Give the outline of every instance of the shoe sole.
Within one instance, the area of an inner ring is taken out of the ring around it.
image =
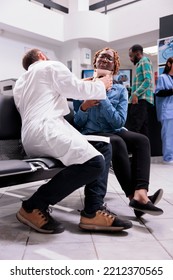
[[[161,199],[163,195],[163,189],[160,189],[160,191],[154,203],[153,202],[154,205],[158,204],[158,203]]]
[[[154,211],[146,210],[142,210],[138,208],[132,207],[133,209],[144,213],[145,214],[149,214],[154,216],[158,216],[164,213],[162,212],[164,211]]]
[[[41,233],[51,234],[56,233],[60,233],[64,231],[64,229],[56,230],[58,231],[52,230],[47,230],[41,229],[37,227],[29,221],[26,219],[18,212],[16,215],[16,217],[18,220],[20,222],[32,228],[38,232]]]
[[[122,227],[114,227],[98,226],[88,225],[80,223],[79,226],[82,229],[92,231],[101,231],[112,232],[116,232],[121,231],[129,228]],[[130,228],[132,227],[128,227]]]

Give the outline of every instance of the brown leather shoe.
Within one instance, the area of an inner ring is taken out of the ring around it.
[[[112,232],[117,231],[121,231],[125,229],[128,229],[132,227],[132,223],[131,222],[127,220],[123,220],[119,218],[115,215],[105,210],[98,210],[98,211],[92,214],[88,214],[83,211],[81,211],[81,217],[79,225],[80,228],[85,230],[100,231],[110,231]]]
[[[49,210],[44,210],[34,209],[30,212],[23,209],[25,208],[21,207],[21,209],[17,212],[16,216],[19,221],[24,224],[29,226],[35,230],[41,233],[47,233],[51,234],[56,233],[60,233],[64,231],[64,227],[63,225],[52,218],[49,213]]]

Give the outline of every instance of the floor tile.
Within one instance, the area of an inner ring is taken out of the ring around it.
[[[98,258],[102,260],[102,259],[107,260],[159,260],[161,259],[168,260],[172,258],[169,255],[162,247],[157,241],[150,241],[146,240],[145,242],[135,241],[126,242],[122,242],[118,241],[112,244],[113,243],[96,243],[95,241],[95,246],[98,254]]]
[[[39,234],[25,225],[19,223],[16,217],[16,213],[21,206],[21,199],[25,199],[33,194],[38,187],[46,181],[44,181],[4,188],[0,188],[0,259],[3,260],[51,260],[55,259],[68,260],[132,260],[136,259],[141,260],[166,260],[173,259],[173,166],[167,166],[154,159],[151,165],[149,194],[153,194],[158,188],[163,188],[164,192],[162,199],[157,206],[163,208],[165,214],[158,216],[153,216],[146,214],[140,219],[136,218],[133,210],[128,206],[129,202],[112,171],[110,172],[108,182],[108,188],[105,200],[107,207],[121,218],[128,219],[133,223],[133,227],[125,231],[113,233],[86,232],[79,229],[78,225],[80,220],[80,212],[83,208],[84,192],[84,187],[82,187],[60,202],[52,207],[52,216],[63,223],[65,227],[65,231],[60,234]]]
[[[43,247],[41,244],[29,246],[26,247],[24,258],[25,260],[36,259],[36,260],[41,259],[48,259],[73,260],[84,260],[97,259],[97,255],[96,254],[94,245],[91,243],[72,243],[74,242],[68,243],[56,243],[52,242],[47,244],[46,245],[45,243]]]

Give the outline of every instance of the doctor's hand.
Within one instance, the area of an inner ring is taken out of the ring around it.
[[[104,84],[107,91],[111,89],[113,84],[113,79],[112,75],[107,75],[99,79],[104,83]]]
[[[86,110],[92,107],[100,105],[99,104],[99,100],[88,100],[84,101],[81,105],[80,109],[83,111],[88,111]]]
[[[88,78],[84,78],[81,80],[86,81],[92,81],[93,79],[93,77],[86,77]]]

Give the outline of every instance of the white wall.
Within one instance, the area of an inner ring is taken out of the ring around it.
[[[42,37],[46,37],[46,39],[58,44],[72,39],[81,38],[95,38],[103,40],[108,41],[109,32],[108,31],[108,17],[103,14],[91,11],[87,11],[73,12],[69,14],[60,14],[36,4],[28,1],[29,0],[0,0],[0,28],[11,31],[13,30],[18,33],[22,34],[26,36],[31,36],[31,32],[33,37],[37,38]]]
[[[121,39],[153,31],[159,29],[159,18],[173,13],[173,4],[172,0],[143,0],[108,13],[107,15],[92,11],[78,11],[67,14],[61,14],[38,5],[27,0],[0,0],[0,28],[17,31],[26,36],[31,36],[44,37],[48,40],[51,40],[59,44],[69,40],[85,38],[93,38],[107,42],[117,41]]]
[[[123,9],[118,9],[113,11],[109,13],[109,26],[112,28],[109,28],[109,41],[112,41],[122,39],[126,37],[137,36],[135,35],[144,34],[159,29],[159,18],[172,14],[173,14],[173,0],[144,0],[135,3],[128,6],[123,7]]]
[[[0,80],[12,79],[16,79],[25,71],[22,66],[21,61],[22,63],[22,58],[25,52],[31,48],[38,48],[44,51],[49,58],[53,60],[59,60],[67,66],[67,61],[72,61],[72,70],[75,75],[80,78],[82,69],[92,68],[92,66],[81,65],[80,56],[80,50],[85,47],[85,44],[79,44],[79,42],[74,40],[69,41],[65,43],[60,47],[53,44],[47,44],[43,42],[25,37],[20,35],[16,35],[8,32],[4,32],[4,33],[0,35],[0,59],[1,63],[0,72]]]
[[[48,9],[45,9],[44,7],[28,1],[29,0],[0,0],[0,28],[11,31],[15,31],[15,33],[19,33],[27,36],[32,36],[36,38],[43,37],[47,37],[47,40],[51,39],[49,40],[60,42],[64,41],[64,16]]]
[[[81,49],[86,47],[85,43],[80,43],[76,40],[72,40],[65,43],[60,47],[53,44],[48,44],[22,36],[9,33],[5,32],[5,33],[0,35],[0,59],[1,63],[0,72],[0,81],[2,80],[14,78],[17,79],[24,71],[21,64],[22,58],[25,52],[30,48],[39,48],[45,52],[50,59],[59,60],[67,66],[67,61],[72,60],[72,69],[73,73],[75,73],[77,77],[81,78],[81,71],[84,69],[93,69],[92,63],[94,52],[98,49],[92,50],[91,61],[91,65],[81,65],[80,52]],[[121,63],[121,68],[130,68],[125,63]],[[157,63],[155,62],[153,63],[154,71],[157,71]],[[135,69],[131,63],[131,69]]]
[[[92,38],[100,40],[107,42],[109,41],[109,17],[104,14],[99,13],[92,11],[82,11],[80,12],[75,12],[64,16],[64,39],[65,41],[75,39],[88,38]]]
[[[81,65],[80,60],[80,48],[90,48],[90,44],[95,47],[92,50],[92,58],[95,51],[104,46],[108,46],[110,41],[110,43],[115,42],[115,48],[119,51],[125,47],[124,43],[126,38],[135,38],[139,33],[143,38],[150,33],[152,38],[152,31],[159,28],[159,17],[165,16],[173,13],[173,7],[172,0],[144,0],[123,8],[124,9],[118,9],[106,15],[100,13],[88,11],[73,12],[67,15],[60,14],[50,10],[46,9],[41,6],[26,0],[0,0],[0,31],[4,29],[4,33],[0,34],[0,59],[1,63],[0,72],[0,80],[11,78],[18,78],[22,72],[21,59],[27,47],[28,48],[37,47],[45,50],[52,59],[58,59],[66,65],[68,60],[72,60],[73,68],[73,72],[79,77],[81,77],[81,70],[85,68],[91,68],[93,67]],[[129,63],[129,57],[121,61],[121,68],[133,68],[133,64]],[[157,71],[156,63],[154,63],[154,71]],[[128,40],[125,42],[131,45]],[[140,42],[133,42],[134,43],[142,43]]]
[[[76,74],[76,76],[80,77],[80,50],[78,41],[72,40],[73,41],[69,41],[63,44],[64,45],[60,47],[60,58],[61,62],[65,64],[67,67],[67,61],[72,61],[72,72]]]
[[[55,45],[50,45],[31,39],[26,38],[22,36],[16,35],[9,33],[5,32],[4,34],[1,34],[0,39],[0,72],[0,80],[10,79],[13,78],[17,79],[24,71],[24,70],[21,63],[22,59],[23,56],[26,51],[31,48],[39,48],[44,51],[46,52],[47,56],[51,59],[60,59],[59,54],[59,48],[54,46]]]

